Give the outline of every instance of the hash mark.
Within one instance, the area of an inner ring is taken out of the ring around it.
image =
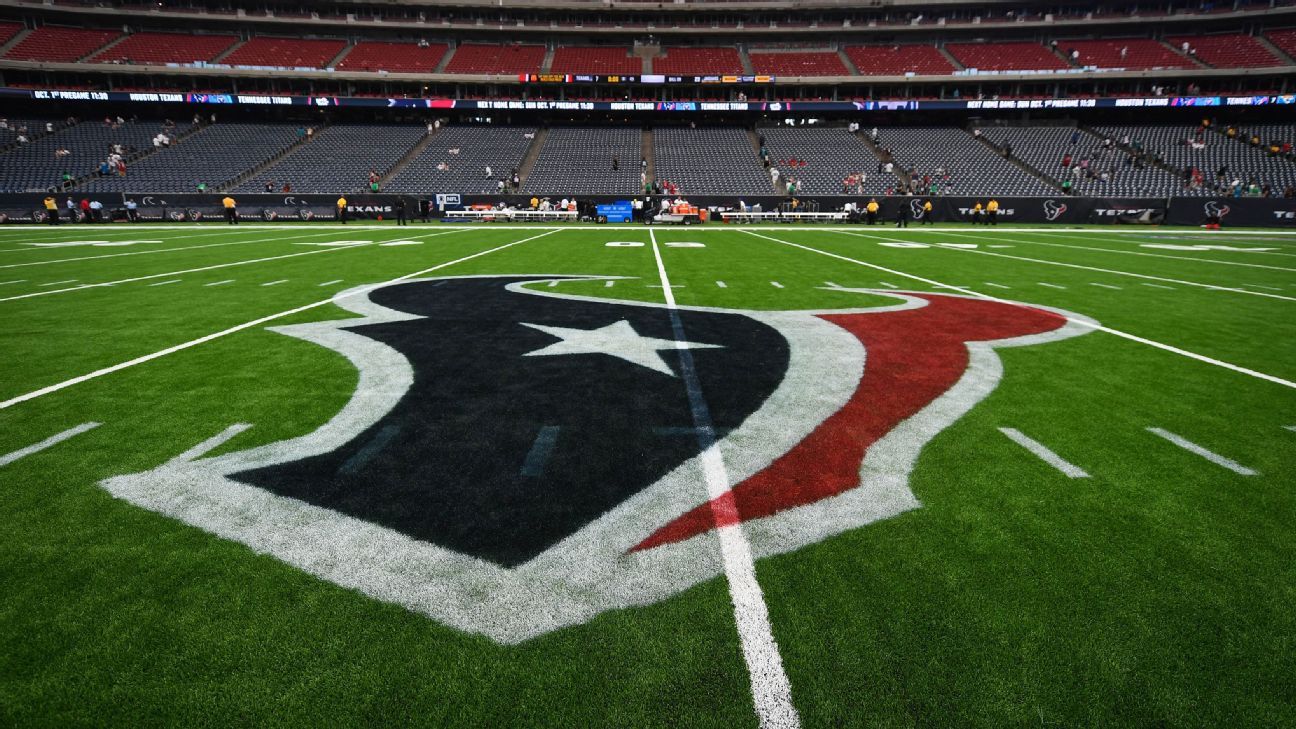
[[[991,282],[985,282],[984,285],[1004,289],[1008,289],[1011,287]]]
[[[892,289],[898,289],[899,287],[895,285],[888,282],[883,281],[878,283],[885,287]]]
[[[1143,285],[1149,287],[1167,290],[1174,290],[1174,288],[1172,287],[1156,284],[1144,282],[1139,282]]]
[[[726,282],[722,281],[717,281],[715,282],[718,288],[727,288]]]
[[[616,280],[609,280],[605,282],[605,287],[608,288],[613,287],[616,282],[614,281]]]
[[[11,284],[22,283],[26,281],[24,280],[12,280],[10,281],[0,282],[0,285],[7,285]]]
[[[1065,460],[1048,447],[1013,428],[1000,427],[1000,432],[1071,479],[1091,477],[1088,473],[1079,467]]]
[[[779,282],[775,281],[770,282],[773,287],[781,289],[785,288],[784,285]]]
[[[1090,285],[1107,289],[1116,290],[1121,290],[1121,287],[1107,284],[1092,282]]]
[[[549,287],[556,287],[560,281],[556,280],[552,280],[554,281],[549,281],[547,285]]]
[[[1066,286],[1059,285],[1043,282],[1039,282],[1038,285],[1051,288],[1058,289],[1066,289]]]
[[[233,282],[236,280],[230,279],[226,280],[208,283],[203,285],[207,287],[218,286],[228,284]]]
[[[278,280],[261,284],[261,286],[265,287],[272,286],[284,283],[288,281],[287,279],[281,279],[283,280]]]
[[[87,422],[56,434],[36,443],[0,457],[0,467],[8,465],[24,457],[46,449],[82,433],[99,426],[99,422]]]
[[[1222,467],[1244,476],[1255,476],[1259,473],[1234,461],[1211,451],[1178,435],[1158,427],[1147,427],[1148,431],[1165,439],[1181,448],[1204,458]]]
[[[827,287],[834,288],[842,288],[841,286],[833,282],[829,281],[825,281],[824,283]]]
[[[520,474],[525,477],[538,478],[543,475],[544,468],[556,444],[560,428],[559,426],[542,426],[539,431],[535,440],[524,461]]]
[[[334,285],[342,282],[343,280],[339,279],[335,280],[329,281],[319,284],[319,287]]]
[[[182,282],[180,279],[174,279],[172,280],[163,281],[150,284],[148,286],[152,287],[161,286]]]
[[[66,284],[73,283],[77,282],[77,279],[73,279],[69,280],[61,281],[47,283],[38,285],[41,287],[47,287]]]

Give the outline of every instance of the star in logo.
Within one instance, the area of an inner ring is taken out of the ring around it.
[[[557,337],[561,340],[541,349],[525,353],[524,356],[551,356],[581,354],[602,354],[609,355],[672,377],[677,376],[657,351],[662,350],[723,348],[719,345],[693,342],[682,342],[643,336],[637,333],[628,321],[624,320],[593,330],[585,330],[520,322],[524,326],[535,329]]]

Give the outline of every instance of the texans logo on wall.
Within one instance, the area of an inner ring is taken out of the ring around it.
[[[326,580],[429,616],[447,625],[511,644],[590,619],[607,610],[652,604],[723,573],[715,527],[741,524],[756,558],[784,553],[920,507],[908,478],[922,447],[994,390],[1003,373],[995,348],[1041,344],[1090,331],[1093,323],[1077,315],[1024,305],[945,294],[839,289],[892,299],[890,306],[849,310],[769,312],[680,307],[681,341],[664,306],[560,294],[546,282],[591,280],[596,277],[485,276],[419,280],[337,294],[336,303],[359,318],[273,327],[272,331],[338,352],[358,370],[358,384],[346,405],[317,430],[298,437],[211,457],[202,455],[251,426],[237,424],[152,471],[108,479],[101,484],[115,496],[249,546]],[[718,448],[732,490],[713,500],[702,471],[702,452]]]
[[[1221,203],[1217,201],[1212,200],[1205,203],[1204,207],[1204,211],[1207,217],[1213,217],[1222,219],[1228,215],[1230,211],[1230,207],[1226,204]]]
[[[1051,199],[1044,201],[1043,207],[1047,221],[1055,221],[1067,211],[1067,205],[1063,203],[1059,203]]]

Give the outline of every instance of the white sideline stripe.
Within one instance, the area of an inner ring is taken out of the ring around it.
[[[0,402],[0,410],[64,389],[71,386],[163,357],[241,331],[255,327],[268,322],[330,304],[336,300],[366,294],[375,289],[417,277],[551,234],[558,231],[552,230],[544,233],[498,246],[379,283],[338,294],[322,300],[262,317],[130,360],[106,367]]]
[[[727,288],[727,284],[723,281],[716,281],[715,284],[716,282],[717,287],[722,288]]]
[[[1141,285],[1149,287],[1161,289],[1166,290],[1175,290],[1174,288],[1157,284],[1142,282],[1141,281]]]
[[[990,282],[984,282],[984,285],[1002,289],[1010,289],[1011,287],[1004,285],[999,284]]]
[[[1038,285],[1051,288],[1058,289],[1066,289],[1065,286],[1048,283],[1043,282],[1039,282]]]
[[[723,566],[734,611],[735,621],[750,679],[754,704],[761,728],[799,728],[799,717],[792,702],[790,685],[772,629],[762,590],[757,579],[750,546],[740,523],[719,526],[716,530],[721,549]],[[700,456],[710,503],[730,493],[732,488],[723,457],[714,441]],[[676,303],[654,232],[650,227],[650,238],[667,308],[673,316],[678,316]],[[686,353],[687,347],[676,330],[676,348]]]
[[[771,285],[776,288],[781,288],[779,289],[785,288],[784,285],[779,282],[775,281],[770,281]]]
[[[236,280],[231,279],[220,281],[203,284],[207,287],[218,286],[232,283]]]
[[[1244,476],[1255,476],[1259,473],[1234,461],[1211,451],[1178,435],[1158,427],[1147,427],[1148,431],[1178,446],[1183,449],[1202,457],[1224,468]]]
[[[87,422],[64,431],[39,442],[0,457],[0,467],[6,466],[24,457],[46,449],[82,433],[99,426],[99,422]]]
[[[981,239],[1008,241],[1025,244],[1093,251],[1100,252],[1163,258],[1176,260],[1267,269],[1287,271],[1296,271],[1296,269],[1252,263],[1207,259],[1188,256],[1182,256],[1116,249],[1039,241],[1004,238],[997,237],[993,238],[963,235],[962,237],[977,237]],[[1043,235],[1062,236],[1066,234],[1050,233],[1039,233]],[[1011,247],[1013,246],[986,246],[992,248]],[[1111,241],[1125,243],[1128,241]],[[959,234],[949,234],[958,236]]]
[[[0,298],[1,302],[89,289],[107,287],[119,284],[150,280],[189,273],[194,273],[237,266],[253,264],[301,256],[361,248],[372,244],[361,245],[333,248],[327,248],[256,259],[251,259],[163,273],[129,278],[108,282],[85,284],[78,286]]]
[[[1010,259],[1112,274],[1198,287],[1213,290],[1224,291],[1296,302],[1296,298],[1288,296],[1251,291],[1243,289],[1135,273],[1124,271],[1042,259],[978,250],[937,246],[941,250],[964,252],[973,254],[1000,257]],[[897,240],[878,236],[846,231],[837,231],[855,236],[886,240]]]
[[[149,284],[147,285],[151,287],[162,286],[181,282],[181,279],[173,279],[171,280],[162,281]]]
[[[288,282],[288,279],[281,279],[273,281],[270,282],[262,283],[261,286],[264,287],[272,286]]]
[[[1036,456],[1071,479],[1091,477],[1086,471],[1062,458],[1055,452],[1041,443],[1027,436],[1014,428],[1001,427],[997,430]]]
[[[1116,329],[1080,319],[1066,317],[1068,321],[1116,336],[1236,372],[1291,388],[1296,389],[1296,383],[1288,380],[1169,345]],[[793,247],[933,285],[938,283],[926,278],[806,246],[755,233],[748,228],[741,232]],[[965,295],[1012,304],[1021,303],[964,288],[958,291]]]
[[[0,265],[0,269],[51,264],[128,256],[135,256],[168,252],[197,250],[214,247],[249,244],[261,242],[275,242],[322,235],[334,235],[330,232],[316,233],[270,238],[265,238],[189,246],[184,246],[162,249],[154,249],[99,255]],[[37,250],[52,250],[50,249],[33,249]]]
[[[320,287],[334,285],[342,282],[342,279],[336,279],[338,280],[333,280],[325,282],[319,284]]]
[[[1107,289],[1116,290],[1122,290],[1121,287],[1102,283],[1092,282],[1090,285]]]
[[[66,284],[70,283],[74,283],[78,281],[77,279],[71,279],[69,280],[65,280],[40,284],[38,285],[41,287],[46,287]]]

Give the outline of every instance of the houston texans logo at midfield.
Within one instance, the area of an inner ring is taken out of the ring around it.
[[[772,312],[679,307],[682,341],[662,305],[561,294],[547,283],[598,277],[483,276],[418,280],[338,294],[335,302],[360,318],[273,327],[273,331],[336,351],[357,367],[359,383],[347,404],[315,432],[211,458],[202,455],[249,426],[237,425],[151,471],[108,479],[101,485],[117,497],[237,541],[327,580],[506,644],[519,642],[614,609],[655,603],[723,572],[715,532],[717,522],[742,525],[756,558],[783,553],[921,506],[907,480],[922,447],[993,390],[1003,369],[994,349],[1060,340],[1092,329],[1084,317],[1024,305],[945,294],[835,289],[891,298],[894,304],[870,309]],[[718,509],[702,480],[695,403],[681,376],[685,354],[733,488]]]

